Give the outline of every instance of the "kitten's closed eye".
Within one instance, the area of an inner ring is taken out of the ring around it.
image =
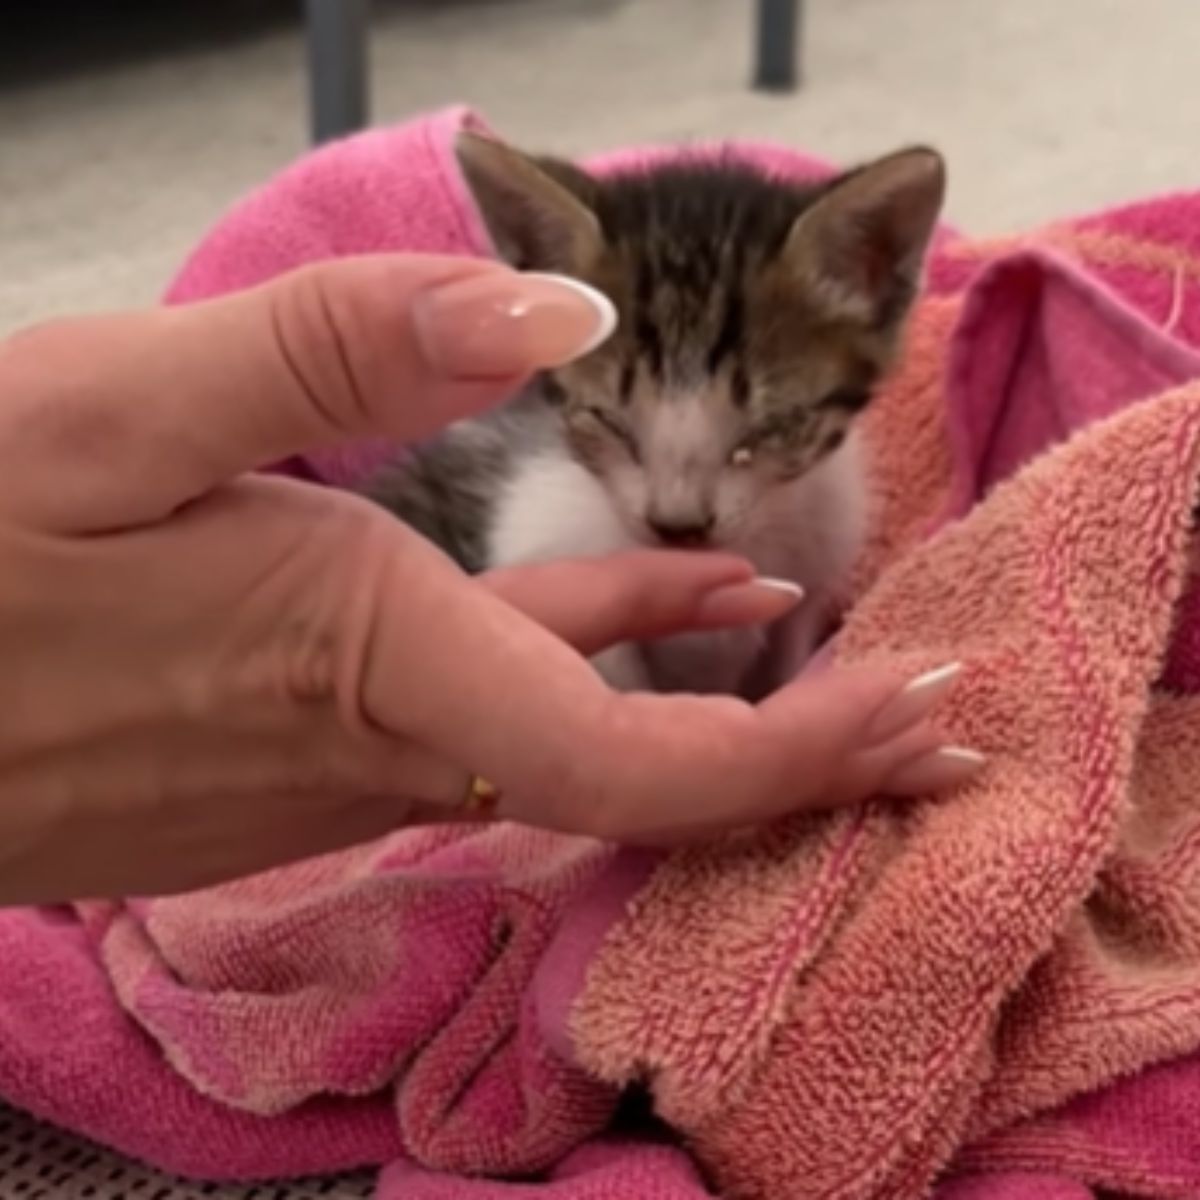
[[[871,398],[871,388],[847,385],[833,390],[827,394],[818,402],[816,407],[822,410],[843,413],[852,415],[864,410]]]
[[[598,406],[585,406],[574,411],[571,415],[571,423],[577,431],[593,435],[600,433],[607,435],[618,442],[636,463],[640,458],[636,437],[630,428],[620,417],[609,410]]]
[[[810,441],[810,432],[816,419],[815,414],[805,408],[792,408],[775,415],[752,426],[742,437],[732,452],[729,461],[734,465],[743,465],[762,454],[783,452]]]
[[[846,439],[852,414],[851,406],[866,404],[857,399],[858,393],[846,388],[846,396],[831,394],[831,398],[810,407],[795,408],[752,427],[744,433],[725,458],[725,466],[733,472],[744,472],[761,464],[781,480],[797,477],[825,456],[837,450]]]

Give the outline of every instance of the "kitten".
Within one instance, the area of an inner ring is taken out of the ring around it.
[[[679,161],[600,180],[561,160],[534,158],[475,134],[461,134],[457,148],[462,169],[500,254],[517,269],[560,272],[597,287],[613,301],[621,320],[614,336],[582,359],[539,378],[524,393],[494,413],[457,424],[385,471],[366,491],[470,570],[647,546],[723,548],[748,557],[761,573],[795,581],[805,588],[805,601],[776,628],[682,635],[641,647],[620,646],[595,662],[614,687],[762,695],[801,663],[825,634],[864,532],[864,486],[853,424],[896,351],[945,191],[942,159],[928,148],[907,149],[814,186],[785,183],[729,158]]]

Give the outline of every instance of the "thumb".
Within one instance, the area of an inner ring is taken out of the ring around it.
[[[478,260],[397,255],[338,260],[302,269],[246,292],[191,306],[59,321],[17,335],[0,345],[0,458],[3,468],[0,514],[58,532],[94,532],[152,522],[239,473],[324,445],[372,434],[409,442],[509,397],[533,373],[578,357],[611,333],[616,317],[605,298],[572,280],[517,273],[499,264]]]

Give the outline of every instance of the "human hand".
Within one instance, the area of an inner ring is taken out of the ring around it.
[[[765,821],[798,809],[844,803],[876,791],[923,792],[960,782],[979,764],[940,747],[926,719],[946,680],[909,691],[888,671],[834,671],[793,684],[755,708],[734,699],[612,694],[583,657],[606,644],[687,629],[773,620],[790,602],[734,558],[663,553],[507,571],[474,581],[405,527],[356,496],[245,471],[317,446],[375,433],[409,442],[510,395],[532,371],[566,360],[594,333],[596,317],[576,292],[478,261],[380,256],[311,267],[252,291],[196,306],[55,322],[0,343],[0,805],[0,903],[181,890],[374,837],[408,821],[458,818],[469,778],[478,772],[502,789],[500,816],[604,837],[653,842]]]

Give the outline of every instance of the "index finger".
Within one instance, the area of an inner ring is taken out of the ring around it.
[[[686,630],[718,629],[769,623],[784,615],[801,600],[801,589],[784,581],[755,577],[751,563],[732,554],[645,549],[592,558],[557,561],[489,571],[478,578],[483,586],[586,655],[593,655],[619,642],[651,640]]]
[[[571,357],[612,322],[578,285],[518,273],[484,260],[393,255],[340,260],[302,269],[246,292],[190,306],[52,322],[0,342],[0,455],[4,480],[0,511],[56,532],[91,532],[152,522],[235,475],[310,449],[360,436],[380,434],[404,443],[427,436],[446,423],[499,402],[517,390],[531,373]]]

